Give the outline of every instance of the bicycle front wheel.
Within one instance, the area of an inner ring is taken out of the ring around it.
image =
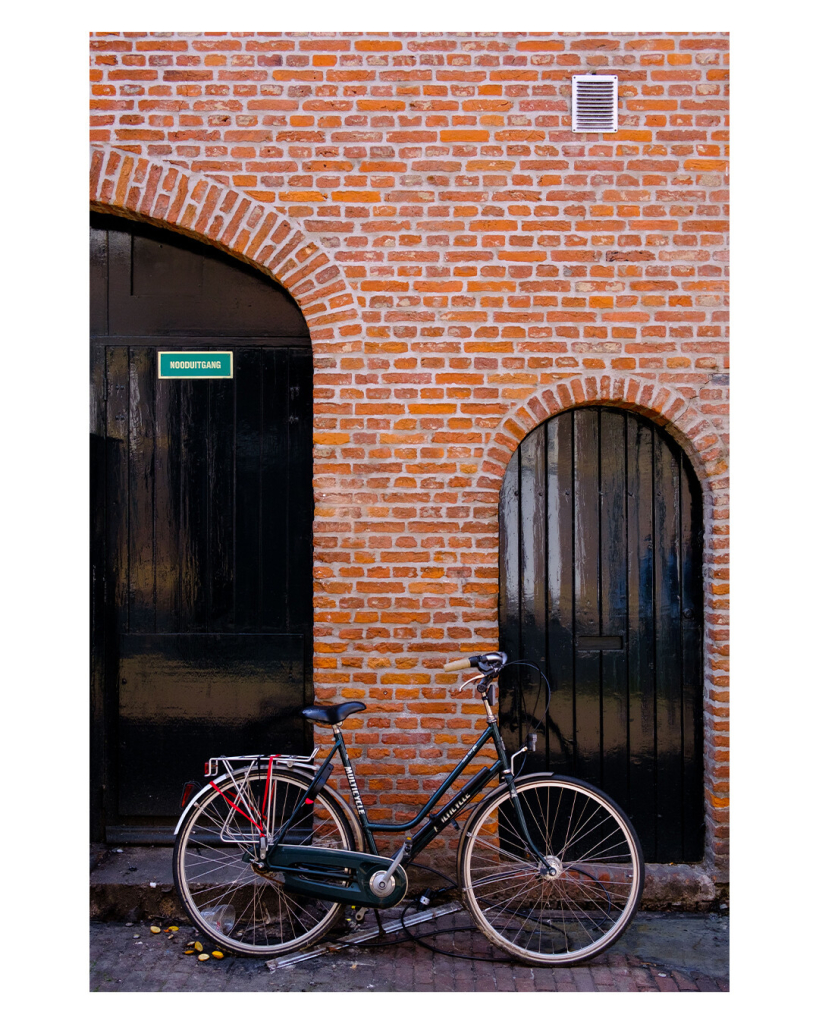
[[[459,853],[459,880],[470,914],[486,937],[516,958],[532,965],[566,965],[590,959],[612,944],[623,933],[637,910],[644,882],[644,861],[638,838],[624,812],[596,787],[570,778],[546,775],[525,777],[515,783],[525,829],[506,787],[479,805],[465,827]],[[525,836],[525,831],[546,862],[533,855]]]
[[[220,781],[219,788],[203,795],[180,829],[174,849],[174,877],[176,889],[193,924],[222,948],[250,956],[276,956],[314,944],[336,923],[343,911],[343,905],[329,900],[285,891],[283,874],[256,868],[260,830],[254,822],[260,822],[269,836],[277,833],[287,822],[312,779],[275,769],[268,780],[267,772],[253,772],[235,785]],[[281,841],[288,845],[308,845],[347,850],[355,849],[354,837],[337,798],[325,789],[301,809]]]

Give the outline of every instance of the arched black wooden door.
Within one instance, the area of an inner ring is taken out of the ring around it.
[[[116,218],[92,217],[92,815],[95,837],[114,841],[168,839],[184,781],[201,777],[206,756],[274,751],[301,753],[311,740],[299,711],[312,697],[312,357],[307,326],[294,300],[265,276],[203,245],[174,234]],[[165,379],[158,376],[158,351],[233,353],[231,379]]]
[[[665,431],[639,415],[602,406],[565,412],[545,422],[525,437],[506,470],[500,499],[500,646],[514,658],[524,658],[543,668],[552,686],[548,749],[528,758],[526,769],[566,772],[600,785],[631,815],[649,862],[700,861],[703,851],[701,490],[684,453]],[[539,720],[546,702],[534,671],[511,669],[501,695],[501,719],[507,746],[521,747],[530,728],[515,697],[512,673],[519,672],[528,712]]]

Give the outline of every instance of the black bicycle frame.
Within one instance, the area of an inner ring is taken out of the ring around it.
[[[329,775],[329,766],[337,750],[340,755],[369,852],[378,856],[374,833],[407,832],[401,863],[408,863],[432,841],[466,804],[494,778],[501,775],[509,790],[512,802],[516,810],[522,834],[534,855],[545,864],[544,855],[537,850],[529,835],[496,719],[487,703],[487,728],[411,821],[398,824],[377,824],[369,821],[339,725],[333,725],[334,743],[329,753],[316,772],[314,781],[292,812],[291,817],[279,830],[280,837],[285,835],[307,799],[312,799]],[[461,774],[490,738],[494,741],[497,759],[491,767],[484,767],[459,790],[440,811],[434,814],[430,813],[445,792]],[[409,834],[428,814],[430,819],[413,835]],[[271,853],[281,840],[277,838],[270,846]]]

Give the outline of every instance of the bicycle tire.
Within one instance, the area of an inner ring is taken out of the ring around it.
[[[515,783],[530,838],[549,862],[547,867],[534,857],[520,833],[519,821],[506,786],[486,799],[475,809],[464,827],[458,853],[458,879],[466,905],[479,929],[490,941],[523,962],[537,966],[577,964],[595,957],[621,937],[638,908],[645,877],[644,859],[638,837],[625,813],[599,788],[572,778],[546,774],[523,777]]]
[[[284,892],[282,876],[257,870],[243,857],[253,850],[259,831],[227,801],[258,813],[269,781],[267,771],[254,771],[242,779],[239,791],[229,780],[203,794],[181,825],[174,847],[173,869],[175,888],[192,924],[222,948],[244,956],[271,957],[306,948],[321,939],[338,921],[345,907],[333,901]],[[315,796],[313,804],[304,808],[281,841],[289,845],[316,845],[341,849],[357,849],[355,838],[339,799],[326,788]],[[274,769],[270,776],[269,823],[274,830],[285,824],[295,805],[293,801],[308,788],[313,777],[282,769]],[[220,908],[231,906],[235,920],[231,925],[229,913]]]

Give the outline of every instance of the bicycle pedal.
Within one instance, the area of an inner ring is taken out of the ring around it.
[[[367,913],[368,908],[364,907],[357,908],[352,906],[348,908],[348,912],[345,916],[345,923],[349,932],[354,932],[358,930],[360,926],[364,921]]]

